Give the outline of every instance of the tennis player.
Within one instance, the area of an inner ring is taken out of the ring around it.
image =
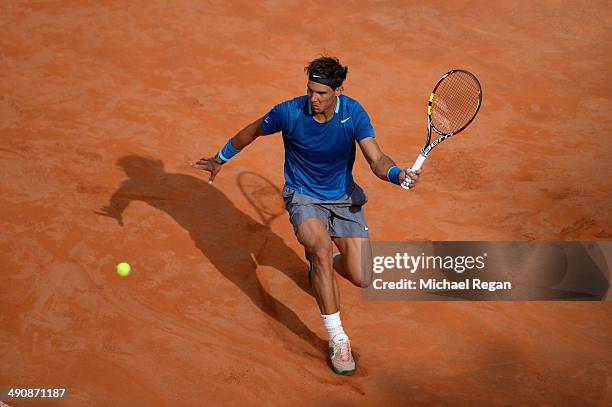
[[[304,247],[309,265],[309,277],[328,335],[331,363],[335,374],[352,375],[356,369],[349,338],[342,326],[339,309],[340,301],[335,271],[359,287],[367,287],[372,281],[372,263],[368,227],[362,206],[367,202],[367,195],[353,180],[352,173],[357,143],[375,175],[383,180],[399,185],[409,176],[410,187],[416,186],[421,170],[414,172],[401,169],[379,147],[375,140],[375,133],[366,110],[355,100],[343,94],[343,84],[348,72],[348,67],[342,66],[336,57],[322,57],[312,61],[305,69],[308,78],[306,95],[276,105],[269,113],[242,129],[212,158],[203,158],[192,164],[194,168],[211,172],[209,182],[213,182],[223,165],[260,136],[282,132],[285,153],[283,198],[298,240]],[[339,252],[333,252],[332,243],[338,248]]]

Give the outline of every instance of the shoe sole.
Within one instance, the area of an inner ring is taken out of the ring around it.
[[[333,370],[335,374],[345,376],[351,376],[355,374],[357,369],[357,367],[355,367],[355,369],[348,371],[340,371],[332,367],[332,371]]]
[[[335,368],[332,362],[330,357],[326,360],[328,361],[328,365],[333,372],[338,375],[347,376],[351,376],[355,374],[357,370],[357,364],[355,360],[355,368],[352,370],[342,371]]]

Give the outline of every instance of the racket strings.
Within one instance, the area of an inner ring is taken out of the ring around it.
[[[445,134],[457,132],[470,122],[478,110],[480,98],[481,89],[477,81],[468,74],[460,71],[458,72],[453,72],[443,79],[436,90],[432,103],[432,110],[431,114],[433,126],[440,131]]]
[[[275,186],[265,185],[252,191],[251,197],[261,211],[267,215],[275,216],[284,210],[284,204],[278,190]]]

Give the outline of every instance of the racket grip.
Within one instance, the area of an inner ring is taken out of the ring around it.
[[[426,158],[426,156],[419,154],[418,158],[417,159],[413,165],[411,169],[412,172],[416,171],[421,168]]]
[[[421,154],[420,153],[415,162],[411,168],[410,171],[416,171],[420,169],[426,158],[426,156],[425,156]],[[402,182],[401,186],[406,190],[410,189],[409,184],[410,181],[408,177]]]

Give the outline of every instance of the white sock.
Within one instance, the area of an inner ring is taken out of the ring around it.
[[[343,329],[342,324],[340,317],[340,312],[335,312],[337,313],[326,315],[321,315],[323,319],[324,325],[328,333],[328,339],[330,343],[335,339],[336,341],[340,340],[344,340],[348,339]]]

